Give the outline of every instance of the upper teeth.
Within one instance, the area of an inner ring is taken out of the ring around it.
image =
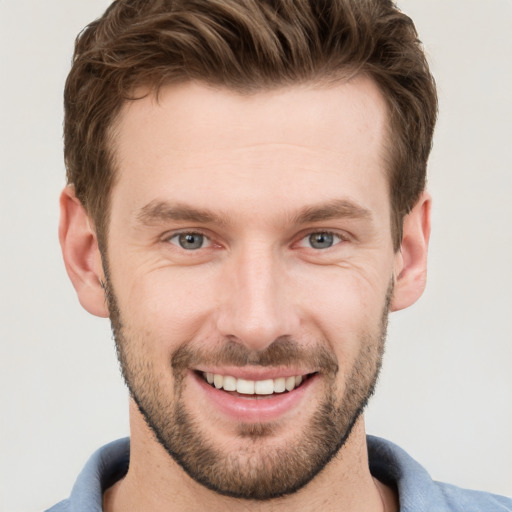
[[[236,391],[242,394],[246,394],[269,395],[273,393],[281,393],[285,391],[291,391],[301,383],[303,379],[302,375],[298,376],[283,377],[274,379],[258,380],[247,380],[226,375],[215,374],[207,372],[203,374],[208,383],[212,384],[218,389],[223,389],[226,391]]]

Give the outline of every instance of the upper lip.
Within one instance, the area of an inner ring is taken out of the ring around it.
[[[194,369],[195,371],[207,373],[218,374],[225,376],[230,376],[241,379],[258,381],[263,380],[289,377],[294,376],[303,376],[316,372],[313,370],[301,368],[285,367],[253,367],[249,366],[241,367],[214,367],[200,366]]]

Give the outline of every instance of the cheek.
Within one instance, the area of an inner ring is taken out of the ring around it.
[[[125,324],[145,337],[149,336],[156,340],[161,340],[162,348],[168,345],[174,346],[185,342],[197,335],[200,330],[204,329],[211,311],[215,306],[214,279],[205,272],[194,268],[176,268],[169,267],[133,274],[131,280],[125,279],[124,285],[117,290],[119,305]]]
[[[349,325],[360,320],[370,320],[373,316],[376,309],[382,307],[388,284],[383,277],[384,273],[361,271],[353,267],[341,268],[333,265],[329,267],[313,267],[291,278],[297,285],[294,292],[297,302],[327,321],[342,322]]]
[[[388,283],[384,281],[382,275],[371,275],[357,272],[353,269],[339,268],[320,268],[308,275],[303,275],[300,280],[302,284],[296,295],[303,317],[303,321],[313,327],[319,335],[329,343],[339,359],[339,364],[352,360],[358,351],[363,337],[377,337],[380,333]]]

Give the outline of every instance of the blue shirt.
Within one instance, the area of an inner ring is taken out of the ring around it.
[[[454,486],[433,481],[425,469],[413,459],[402,449],[390,442],[373,436],[367,438],[371,474],[384,483],[398,490],[400,507],[400,512],[512,512],[512,499],[483,492],[462,489]],[[45,512],[102,512],[102,493],[127,473],[129,461],[129,439],[125,438],[111,443],[101,448],[93,454],[78,477],[69,498],[50,508]]]

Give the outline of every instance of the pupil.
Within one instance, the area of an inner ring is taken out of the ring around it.
[[[190,250],[193,249],[197,249],[201,247],[203,243],[203,235],[199,234],[183,234],[179,236],[179,242],[182,248]]]
[[[312,247],[318,249],[323,249],[331,247],[333,244],[333,235],[328,233],[315,233],[309,236],[309,240]]]

